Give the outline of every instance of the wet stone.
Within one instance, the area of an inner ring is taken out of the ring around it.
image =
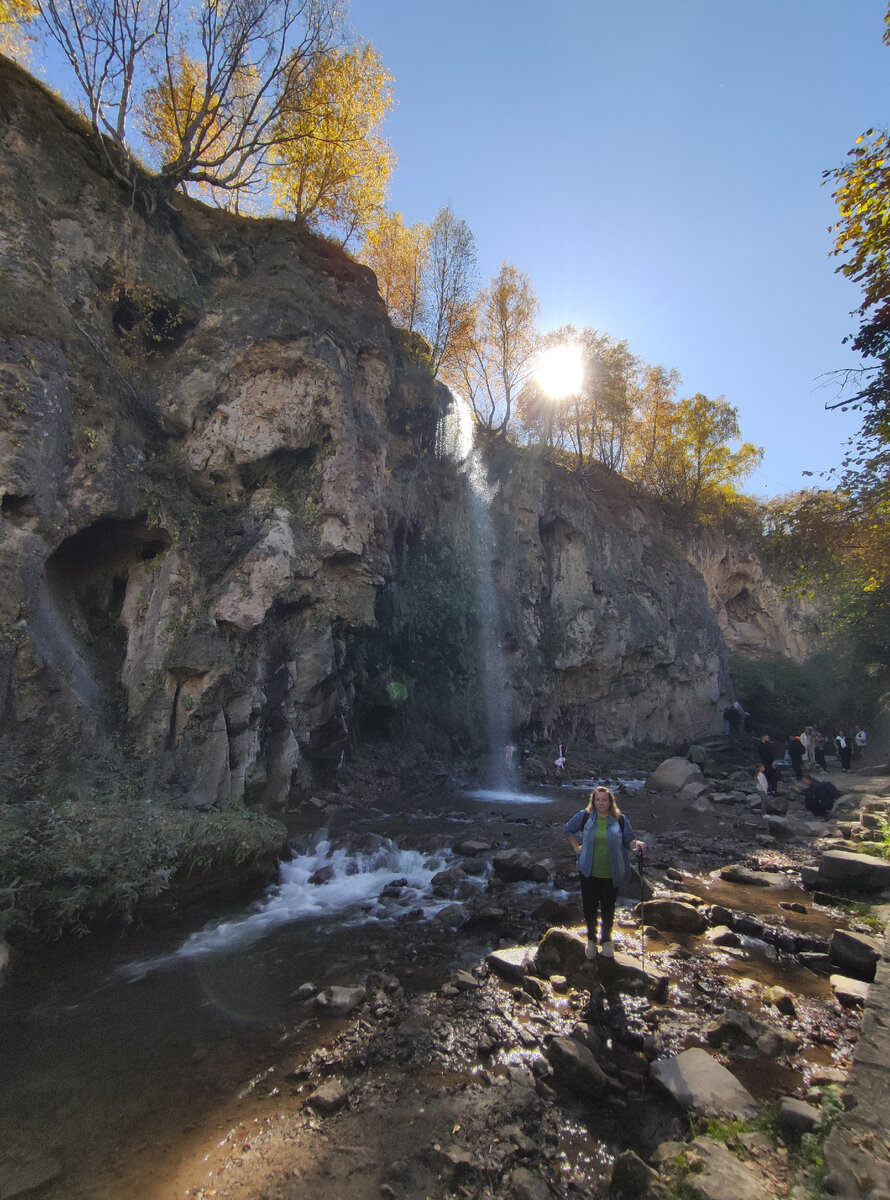
[[[715,945],[720,946],[739,947],[741,944],[741,936],[725,925],[718,925],[707,930],[706,937],[708,941]]]
[[[513,946],[492,951],[486,957],[486,961],[491,970],[501,978],[508,982],[516,982],[521,984],[525,976],[527,968],[534,952],[534,947]]]
[[[658,1174],[648,1166],[630,1149],[615,1157],[611,1179],[610,1190],[629,1197],[644,1197],[649,1194],[658,1182]]]
[[[589,1049],[573,1038],[558,1036],[552,1039],[546,1050],[546,1057],[552,1068],[556,1082],[579,1095],[594,1098],[603,1096],[611,1089],[611,1082]]]

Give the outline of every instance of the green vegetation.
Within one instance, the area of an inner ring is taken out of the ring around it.
[[[243,808],[199,813],[187,806],[178,793],[157,783],[152,766],[125,757],[119,748],[99,742],[93,753],[75,762],[60,762],[50,746],[43,762],[8,753],[0,765],[0,937],[50,940],[69,932],[81,932],[96,922],[130,923],[142,908],[169,892],[176,895],[193,888],[211,888],[269,871],[280,856],[286,837],[283,826],[268,817]]]
[[[425,724],[448,736],[467,738],[480,726],[476,657],[475,608],[472,579],[456,545],[447,538],[427,537],[407,549],[396,585],[381,593],[376,609],[381,632],[350,638],[348,659],[356,664],[357,717],[360,726],[386,733],[404,732],[408,727],[416,737]]]
[[[189,881],[244,869],[267,867],[279,856],[285,836],[281,825],[269,818],[247,810],[199,814],[167,801],[140,804],[121,800],[102,801],[68,798],[54,806],[41,799],[24,803],[0,802],[0,934],[51,939],[69,932],[82,932],[94,921],[132,922],[140,907]]]
[[[733,655],[730,660],[730,673],[747,710],[754,714],[759,730],[780,735],[800,732],[807,724],[814,724],[832,737],[838,728],[850,728],[857,723],[865,725],[877,706],[881,682],[876,679],[873,687],[849,668],[840,648],[818,652],[801,663],[772,655],[755,658]]]

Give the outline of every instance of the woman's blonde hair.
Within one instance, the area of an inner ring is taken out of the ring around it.
[[[605,787],[599,786],[590,793],[587,809],[587,813],[592,813],[595,806],[595,796],[597,792],[604,793],[609,797],[609,814],[617,819],[621,814],[614,795],[611,790]]]

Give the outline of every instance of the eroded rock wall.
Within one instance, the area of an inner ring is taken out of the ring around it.
[[[0,569],[0,748],[17,761],[72,766],[105,742],[144,761],[197,806],[253,805],[278,814],[332,776],[350,740],[363,734],[418,740],[435,754],[477,749],[481,736],[478,637],[486,635],[475,603],[467,481],[453,461],[435,452],[436,424],[448,399],[388,323],[372,275],[336,248],[287,222],[233,217],[183,198],[148,215],[144,195],[127,195],[105,174],[83,122],[17,67],[0,64]],[[613,476],[583,481],[513,447],[492,452],[495,581],[506,617],[505,648],[511,719],[517,732],[592,736],[613,744],[687,736],[714,722],[726,690],[727,644],[799,654],[806,646],[792,612],[771,616],[777,598],[755,560],[710,538],[684,546],[661,511]]]

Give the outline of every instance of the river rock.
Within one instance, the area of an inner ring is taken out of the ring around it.
[[[610,1193],[642,1199],[654,1193],[659,1179],[659,1175],[631,1150],[627,1150],[616,1157],[613,1167],[610,1185]]]
[[[533,879],[533,861],[531,855],[524,850],[507,849],[496,852],[491,863],[496,876],[506,882],[516,882],[529,881]]]
[[[719,870],[719,877],[724,881],[743,885],[767,887],[771,886],[784,887],[790,886],[787,879],[781,872],[766,872],[752,870],[740,864],[732,864]]]
[[[586,961],[585,956],[586,938],[557,927],[547,930],[538,946],[534,958],[534,972],[545,979],[555,973],[562,974],[571,979],[573,974],[583,967]]]
[[[698,908],[691,904],[673,899],[656,899],[645,902],[645,920],[661,930],[701,933],[708,927],[708,920]],[[635,915],[639,916],[639,911],[635,909]]]
[[[890,887],[890,861],[863,854],[840,850],[829,850],[822,854],[819,864],[816,886],[830,890],[875,891]]]
[[[700,1137],[695,1139],[686,1149],[687,1160],[697,1168],[685,1176],[683,1182],[690,1195],[705,1200],[772,1200],[777,1192],[773,1181],[753,1162],[742,1163],[724,1144],[713,1139]]]
[[[315,999],[316,1008],[333,1016],[346,1016],[366,1000],[366,988],[359,986],[350,987],[336,985],[319,992]]]
[[[783,817],[787,815],[789,804],[787,798],[777,795],[767,795],[762,798],[762,810],[765,815],[769,815]]]
[[[606,1095],[613,1085],[599,1065],[591,1051],[574,1038],[559,1036],[555,1036],[544,1053],[553,1070],[555,1080],[573,1092],[587,1098],[598,1098]]]
[[[702,1113],[707,1116],[724,1116],[737,1120],[750,1120],[757,1114],[757,1106],[753,1097],[731,1073],[704,1050],[696,1047],[683,1051],[675,1057],[658,1060],[651,1065],[651,1075],[683,1108]]]
[[[536,948],[525,946],[514,946],[491,951],[486,957],[486,962],[493,972],[506,981],[521,984],[526,974],[528,967]]]
[[[702,772],[698,766],[689,762],[686,758],[677,756],[664,760],[646,780],[646,790],[670,793],[676,793],[688,783],[702,781]]]
[[[821,1116],[820,1110],[798,1099],[791,1097],[783,1097],[780,1102],[780,1106],[776,1116],[776,1122],[779,1127],[789,1132],[799,1134],[810,1132],[819,1124]]]
[[[545,1180],[525,1166],[516,1166],[510,1173],[511,1196],[516,1200],[547,1200],[552,1194]]]
[[[778,985],[774,985],[765,989],[763,996],[764,1003],[772,1006],[784,1014],[793,1018],[797,1015],[793,996],[784,988]]]
[[[881,957],[881,945],[876,939],[860,933],[843,930],[835,930],[831,938],[828,951],[831,962],[841,968],[841,973],[870,983],[875,977],[876,966]]]
[[[718,925],[707,930],[706,935],[707,940],[713,944],[718,946],[733,947],[738,948],[741,944],[741,939],[740,935],[725,925]]]
[[[756,1047],[763,1056],[773,1058],[798,1050],[800,1043],[800,1038],[756,1019],[750,1013],[740,1010],[727,1008],[718,1020],[705,1028],[702,1033],[709,1045],[717,1048],[727,1046],[751,1045]]]
[[[532,912],[532,916],[551,925],[571,926],[580,923],[583,915],[580,903],[576,901],[563,901],[547,896]]]
[[[848,1008],[861,1007],[868,998],[870,987],[868,983],[838,974],[831,974],[829,982],[836,998],[841,1005]]]
[[[330,1079],[321,1084],[310,1097],[309,1102],[314,1108],[323,1113],[332,1113],[337,1111],[345,1105],[349,1095],[349,1088],[339,1079]]]
[[[486,853],[492,850],[490,844],[479,840],[468,839],[458,843],[455,848],[456,853],[462,856],[470,858],[476,857]]]

